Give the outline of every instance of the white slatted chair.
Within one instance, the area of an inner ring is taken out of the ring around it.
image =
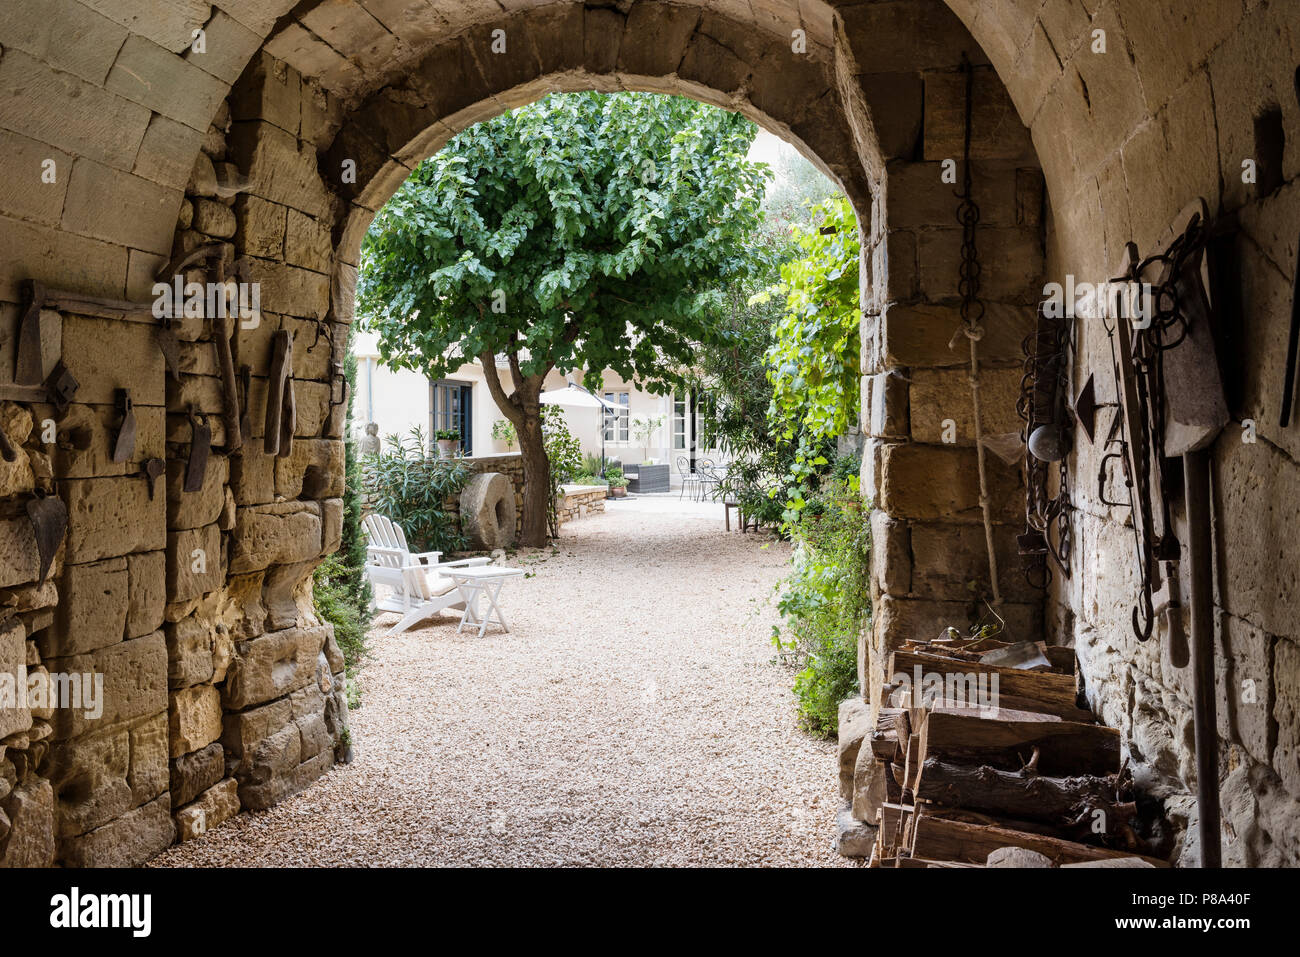
[[[402,528],[383,515],[371,514],[362,519],[362,524],[368,539],[366,572],[374,592],[374,610],[396,612],[404,617],[385,634],[387,638],[403,632],[419,622],[444,609],[464,610],[464,602],[454,580],[439,573],[440,569],[471,567],[489,564],[491,559],[484,557],[439,563],[441,551],[411,553]],[[391,594],[380,597],[378,589],[380,585],[392,589]]]

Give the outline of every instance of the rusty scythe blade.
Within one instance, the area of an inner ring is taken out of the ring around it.
[[[184,492],[199,492],[203,486],[211,444],[211,428],[204,415],[196,413],[191,409],[189,413],[192,429],[192,440],[183,489]]]
[[[68,517],[67,508],[59,497],[38,492],[36,497],[28,500],[26,504],[26,510],[33,529],[39,560],[38,584],[44,583],[50,567],[66,532]]]

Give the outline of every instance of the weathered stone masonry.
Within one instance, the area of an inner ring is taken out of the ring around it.
[[[0,425],[18,454],[0,465],[0,670],[99,671],[106,681],[104,715],[20,710],[0,715],[0,862],[132,864],[242,808],[263,807],[308,784],[345,752],[345,711],[338,651],[310,608],[310,570],[339,543],[342,484],[341,350],[352,314],[359,243],[373,216],[417,162],[470,124],[559,88],[677,92],[742,111],[799,146],[846,189],[862,223],[864,484],[874,497],[876,620],[862,642],[863,682],[879,681],[880,655],[903,639],[967,621],[987,588],[964,348],[948,348],[958,324],[956,198],[940,169],[961,154],[962,54],[975,68],[973,167],[988,311],[982,349],[985,431],[1012,430],[1020,343],[1045,280],[1111,278],[1129,238],[1145,250],[1191,197],[1204,195],[1214,216],[1235,215],[1243,304],[1232,415],[1256,422],[1256,443],[1226,432],[1215,451],[1226,860],[1240,864],[1300,861],[1295,810],[1300,791],[1300,636],[1295,625],[1300,438],[1274,424],[1297,233],[1300,108],[1292,88],[1300,53],[1300,10],[1282,0],[750,0],[487,3],[440,0],[8,0],[0,17],[0,383],[10,381],[25,279],[73,293],[143,303],[170,257],[209,242],[229,242],[229,266],[244,257],[263,294],[260,324],[222,330],[199,318],[179,323],[180,379],[168,376],[149,317],[61,302],[41,313],[46,371],[60,358],[81,384],[65,414],[46,404],[0,402]],[[1192,814],[1188,676],[1162,658],[1160,636],[1139,647],[1126,623],[1133,592],[1124,519],[1096,500],[1097,448],[1080,442],[1073,457],[1077,573],[1056,581],[1047,604],[1020,583],[1013,543],[1024,495],[1019,471],[992,463],[1000,579],[1013,628],[1076,646],[1093,707],[1123,732],[1143,785],[1183,816]],[[261,451],[273,335],[290,331],[297,417],[292,454],[277,459]],[[69,530],[46,583],[39,586],[25,504],[37,488],[58,495],[69,509]],[[250,435],[229,451],[214,334],[231,336],[236,371],[247,365]],[[181,491],[192,436],[191,409],[208,417],[214,450],[200,492]],[[111,462],[119,389],[130,388],[140,433],[128,462]],[[1074,385],[1109,361],[1104,334],[1082,327]],[[153,457],[168,463],[152,499],[141,468]],[[1267,174],[1255,185],[1240,182],[1247,157]],[[507,54],[490,52],[495,29],[505,30]],[[1238,691],[1249,679],[1259,695],[1246,705]]]

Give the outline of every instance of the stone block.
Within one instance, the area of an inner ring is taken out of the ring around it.
[[[315,617],[312,595],[312,574],[318,563],[314,560],[290,565],[277,565],[267,570],[262,589],[262,601],[266,614],[265,626],[268,630],[276,631],[295,626],[299,621]]]
[[[979,230],[977,240],[981,271],[980,297],[985,303],[998,302],[1032,305],[1040,301],[1043,285],[1044,251],[1039,228],[997,227]],[[958,266],[961,261],[962,229],[955,228],[927,230],[920,233],[918,253],[919,292],[929,302],[940,302],[960,299]]]
[[[105,88],[129,100],[186,125],[201,133],[205,131],[228,89],[227,84],[182,58],[143,37],[134,34],[129,36],[121,49],[105,83]]]
[[[332,751],[325,751],[281,774],[275,775],[268,780],[256,782],[246,782],[241,779],[238,791],[243,808],[250,810],[261,810],[272,806],[282,800],[302,790],[324,774],[333,766],[335,759]],[[297,729],[285,729],[286,732]]]
[[[870,110],[872,124],[882,153],[886,159],[915,157],[922,130],[923,110],[923,78],[914,72],[892,73],[872,73],[856,77]]]
[[[171,692],[169,699],[170,757],[174,758],[204,748],[221,737],[223,729],[221,695],[213,685],[198,685]]]
[[[198,597],[220,588],[224,582],[226,572],[220,530],[215,523],[204,527],[168,533],[167,568],[167,596],[170,603]]]
[[[0,132],[0,149],[7,158],[15,174],[0,185],[0,206],[11,216],[31,220],[55,227],[59,225],[67,192],[68,176],[73,166],[73,156],[45,144],[14,133]],[[46,159],[53,161],[57,178],[54,183],[41,182]],[[24,175],[16,175],[19,170],[24,171]]]
[[[974,446],[974,418],[968,368],[924,369],[913,369],[910,379],[911,437],[918,443]],[[981,366],[980,380],[982,431],[987,436],[1020,431],[1023,424],[1016,411],[1023,371],[1019,368],[994,368]],[[955,442],[945,443],[946,434],[951,434]],[[945,429],[945,420],[952,420],[951,430]]]
[[[910,531],[912,566],[910,594],[928,599],[965,600],[971,595],[971,582],[977,583],[977,594],[989,594],[989,568],[984,531],[982,525],[956,525],[913,522]],[[1042,592],[1030,586],[1024,577],[1016,539],[1019,529],[1011,525],[998,525],[993,528],[1000,589],[1004,599],[1031,603],[1041,598]]]
[[[30,521],[24,516],[12,518],[0,518],[0,587],[10,587],[35,581],[40,573],[34,534]],[[57,576],[60,565],[57,557],[49,573]]]
[[[228,139],[229,155],[239,168],[246,171],[249,181],[249,193],[269,201],[294,208],[318,218],[328,217],[331,209],[330,197],[318,171],[315,148],[308,144],[300,144],[294,135],[266,122],[243,122],[235,121]]]
[[[192,46],[185,52],[185,59],[228,85],[234,84],[241,76],[251,56],[257,53],[264,34],[255,32],[222,11],[214,8],[213,16],[204,26],[206,37],[205,51],[197,53]]]
[[[119,557],[82,565],[66,565],[61,580],[62,599],[56,611],[55,627],[46,631],[39,640],[42,656],[49,658],[84,653],[119,642],[125,637],[130,592],[127,558]]]
[[[172,236],[182,197],[181,191],[87,159],[78,159],[73,165],[61,223],[62,229],[122,246],[129,246],[164,256],[172,247]],[[112,196],[113,203],[104,203],[105,196]]]
[[[675,72],[686,51],[688,42],[700,19],[700,14],[697,10],[684,6],[639,2],[627,13],[623,39],[618,52],[618,69],[621,73],[654,77],[662,77]]]
[[[886,307],[884,318],[885,348],[888,364],[896,366],[943,367],[968,366],[970,359],[969,344],[963,335],[954,340],[962,325],[959,309],[954,305],[909,304],[893,303]],[[990,302],[986,304],[983,336],[979,344],[980,363],[1018,362],[1023,359],[1021,345],[1024,338],[1033,328],[1035,311],[1033,307]]]
[[[315,319],[325,317],[329,307],[329,280],[326,275],[283,263],[264,260],[254,260],[251,271],[253,280],[261,284],[261,307],[272,312]]]
[[[275,475],[277,458],[266,454],[259,448],[248,442],[246,437],[244,448],[230,460],[230,484],[237,506],[259,505],[271,503],[275,496]]]
[[[15,787],[0,806],[10,822],[8,838],[0,847],[0,866],[8,868],[31,868],[53,866],[55,850],[53,790],[48,780],[37,777]]]
[[[907,523],[894,520],[882,510],[875,509],[871,512],[872,560],[872,573],[876,586],[880,591],[893,595],[907,595],[912,589],[912,579],[911,531]]]
[[[259,744],[287,726],[294,716],[290,698],[281,698],[267,704],[236,713],[225,713],[223,720],[223,733],[221,741],[225,752],[247,769],[251,764],[254,753]]]
[[[1291,796],[1300,796],[1300,647],[1288,640],[1280,639],[1274,645],[1273,676],[1275,684],[1273,717],[1277,725],[1277,742],[1272,755],[1272,767]]]
[[[287,207],[250,195],[245,194],[238,197],[234,206],[237,222],[235,240],[238,246],[245,254],[261,258],[276,259],[283,255],[286,229]]]
[[[998,75],[991,69],[978,69],[973,73],[971,159],[1028,159],[1033,157],[1032,141]],[[939,161],[950,158],[962,162],[965,128],[965,76],[959,72],[934,72],[925,76],[924,139],[924,160]]]
[[[170,765],[169,788],[172,800],[177,806],[187,804],[208,788],[220,781],[224,774],[225,754],[220,742],[214,742],[203,749],[172,759]]]
[[[237,226],[235,214],[231,208],[221,203],[209,199],[199,198],[194,201],[194,209],[192,228],[210,237],[217,239],[229,239],[235,235]]]
[[[908,382],[906,377],[896,371],[889,371],[863,378],[864,388],[862,394],[867,401],[869,412],[867,426],[869,434],[875,437],[906,439],[911,433],[909,422],[910,416]]]
[[[341,498],[323,500],[320,504],[322,526],[322,539],[321,556],[328,555],[337,551],[341,546],[343,523],[344,504]]]
[[[199,836],[216,827],[238,814],[240,807],[236,779],[226,778],[202,793],[194,802],[174,814],[178,841],[183,842]]]
[[[344,475],[344,446],[342,442],[328,439],[296,439],[289,456],[274,458],[275,494],[286,499],[323,499],[340,497],[343,493]]]
[[[164,551],[135,554],[128,556],[128,605],[126,627],[126,637],[131,638],[142,636],[156,630],[162,625],[164,608],[166,603],[166,559]]]
[[[56,739],[61,740],[78,736],[90,730],[96,730],[162,712],[167,709],[167,657],[165,641],[161,631],[146,636],[121,642],[86,654],[51,659],[45,662],[51,673],[78,676],[92,674],[102,677],[102,700],[90,703],[88,694],[82,696],[81,707],[64,707],[57,711],[52,722]],[[91,716],[94,710],[101,711],[97,718]],[[90,714],[87,705],[96,705]]]
[[[274,564],[293,564],[317,557],[321,553],[322,535],[320,514],[312,503],[286,502],[238,508],[236,527],[231,540],[230,571],[235,574],[264,569]]]
[[[958,522],[981,522],[983,517],[980,502],[977,458],[974,448],[909,444],[885,446],[882,457],[879,507],[894,518],[937,519]],[[1011,523],[1023,516],[1024,502],[1020,468],[1008,466],[995,456],[985,456],[993,521]]]
[[[125,462],[112,462],[112,455],[121,421],[121,415],[114,405],[91,405],[73,404],[59,421],[56,432],[56,443],[51,449],[51,467],[60,478],[93,478],[141,475],[141,463],[150,458],[166,457],[164,426],[165,410],[157,406],[135,405],[137,431],[134,451]],[[135,403],[136,390],[133,386],[132,396]]]
[[[295,210],[290,210],[287,215],[287,222],[285,234],[285,258],[290,263],[316,272],[327,273],[332,259],[333,247],[331,225],[328,220],[318,220]]]
[[[327,640],[325,627],[295,627],[271,633],[237,644],[235,660],[231,663],[222,697],[229,709],[243,709],[284,696],[308,684],[315,676],[318,656]]]
[[[241,83],[235,87],[229,100],[232,119],[236,121],[265,121],[290,134],[297,135],[300,129],[302,96],[301,80],[298,72],[277,61],[266,53],[260,53],[249,65]]]
[[[195,492],[184,492],[184,485],[188,464],[186,460],[178,458],[168,461],[166,474],[168,527],[172,531],[196,528],[216,522],[224,505],[224,489],[228,480],[229,462],[227,456],[211,455],[206,466],[201,488]]]
[[[169,686],[173,689],[184,688],[213,680],[213,663],[215,628],[211,621],[200,615],[192,615],[177,622],[165,624],[164,631],[167,641],[169,664]]]
[[[16,695],[21,683],[24,679],[27,656],[26,631],[21,622],[10,619],[0,625],[0,683],[7,686],[6,691]],[[24,732],[31,727],[32,722],[30,710],[25,704],[21,707],[9,707],[6,701],[6,707],[0,707],[0,740],[12,734]]]
[[[72,315],[66,315],[62,323],[63,361],[74,374],[79,384],[76,399],[77,403],[114,406],[119,389],[129,388],[136,406],[161,406],[165,404],[165,367],[161,352],[156,345],[156,333],[150,324]],[[175,210],[171,211],[166,224],[166,248],[170,248],[171,235],[174,230]]]
[[[323,714],[317,713],[302,716],[295,722],[300,734],[300,744],[301,754],[304,761],[324,752],[333,750],[334,741],[326,725]]]
[[[101,827],[79,836],[58,840],[57,851],[59,859],[66,867],[131,867],[138,866],[159,853],[172,843],[175,832],[171,818],[169,796],[165,794],[156,799],[117,818]]]
[[[840,703],[838,715],[838,747],[840,795],[843,799],[851,801],[853,790],[853,773],[859,751],[875,728],[870,706],[862,697],[852,697]]]
[[[1239,742],[1254,759],[1266,765],[1271,761],[1277,736],[1271,725],[1275,694],[1273,669],[1274,645],[1279,642],[1242,619],[1221,612],[1217,616],[1219,653],[1216,657],[1217,720],[1220,737]]]
[[[878,829],[854,818],[852,807],[844,807],[837,812],[836,823],[835,851],[841,855],[848,857],[871,857]]]

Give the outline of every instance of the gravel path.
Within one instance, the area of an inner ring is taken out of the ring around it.
[[[160,856],[158,865],[836,865],[848,863],[830,850],[837,801],[835,748],[797,730],[789,668],[774,663],[769,637],[776,615],[771,588],[785,573],[788,547],[723,529],[720,506],[645,498],[610,504],[609,511],[566,525],[557,548],[521,553],[509,562],[535,574],[508,584],[502,600],[514,633],[456,634],[456,619],[446,614],[423,628],[389,640],[377,632],[361,674],[363,706],[351,716],[357,758],[269,811],[246,815]]]

